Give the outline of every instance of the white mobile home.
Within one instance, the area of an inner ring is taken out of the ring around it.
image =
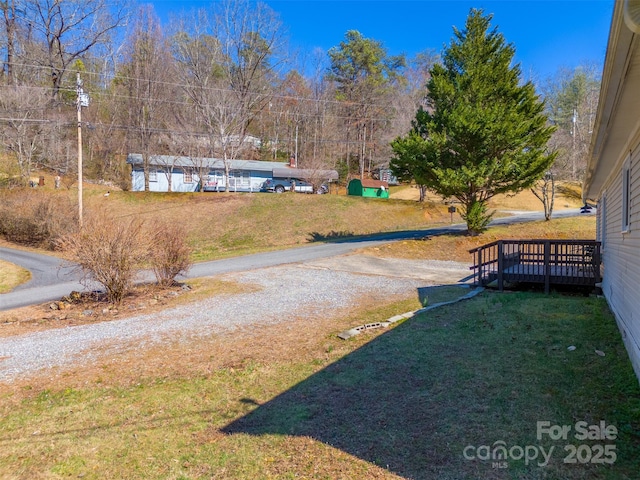
[[[640,378],[640,289],[640,24],[632,18],[640,19],[640,10],[634,13],[628,10],[639,3],[619,0],[615,3],[602,81],[599,105],[594,129],[583,192],[585,201],[596,201],[598,205],[597,239],[602,242],[604,271],[602,289],[611,309],[614,313],[637,376]]]
[[[223,160],[212,158],[198,158],[162,155],[154,155],[150,157],[149,178],[149,190],[155,192],[169,192],[169,181],[171,181],[171,192],[189,192],[198,191],[202,183],[206,191],[224,191],[227,182]],[[233,192],[259,192],[265,180],[273,178],[273,169],[288,169],[288,163],[247,160],[230,160],[229,189]],[[132,169],[131,173],[132,191],[144,191],[145,183],[144,177],[143,160],[141,154],[129,154],[127,160]],[[201,173],[204,178],[202,182],[200,178]]]

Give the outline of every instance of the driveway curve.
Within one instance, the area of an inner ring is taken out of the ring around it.
[[[189,341],[215,334],[229,332],[239,328],[278,323],[283,324],[302,318],[311,322],[323,317],[339,315],[342,310],[367,296],[390,298],[400,296],[418,295],[418,288],[438,283],[432,274],[427,274],[430,266],[437,267],[449,282],[461,279],[468,273],[468,266],[452,262],[438,262],[400,260],[400,269],[390,272],[378,263],[372,266],[350,258],[351,271],[333,269],[332,262],[340,263],[345,257],[336,257],[330,262],[322,260],[308,264],[290,264],[224,274],[220,278],[253,286],[250,293],[220,295],[153,313],[103,322],[47,330],[24,335],[0,338],[0,382],[9,384],[39,374],[54,377],[62,373],[65,369],[90,365],[104,358],[111,358],[122,354],[176,341]],[[409,272],[409,276],[397,276],[400,271]]]
[[[196,264],[189,273],[190,277],[218,275],[223,279],[259,287],[257,291],[231,295],[221,295],[164,310],[150,315],[138,315],[113,321],[48,330],[19,336],[0,338],[0,381],[7,384],[38,374],[56,375],[62,370],[95,362],[104,355],[111,355],[182,339],[191,340],[248,326],[287,322],[301,318],[312,320],[329,315],[338,315],[341,309],[353,304],[364,295],[391,297],[397,295],[417,295],[418,288],[443,283],[463,283],[469,280],[468,264],[422,260],[382,259],[350,253],[357,248],[376,245],[400,239],[458,231],[465,226],[450,227],[388,234],[366,238],[313,245],[294,249]],[[47,257],[48,273],[43,262],[36,262],[35,268],[43,272],[35,287],[28,284],[10,294],[2,294],[3,307],[9,304],[5,299],[20,294],[32,295],[30,303],[37,303],[60,288],[76,288],[73,281],[60,283],[60,272],[59,262]],[[42,257],[30,255],[15,256],[9,251],[10,260],[20,260],[24,266]],[[6,249],[0,249],[0,255],[7,255]]]
[[[463,223],[447,226],[385,233],[353,238],[337,239],[323,243],[318,243],[289,249],[218,260],[198,263],[192,266],[185,278],[195,278],[249,270],[266,267],[304,262],[345,254],[359,248],[376,246],[393,241],[411,239],[463,231],[467,228]],[[80,277],[73,267],[54,257],[7,248],[0,248],[0,259],[14,263],[32,271],[32,280],[8,293],[0,294],[0,310],[7,310],[57,300],[73,291],[86,291],[85,286],[80,283]],[[542,220],[543,212],[517,212],[513,216],[493,220],[491,225],[504,225]],[[580,209],[567,209],[554,213],[554,218],[576,216],[580,215]]]

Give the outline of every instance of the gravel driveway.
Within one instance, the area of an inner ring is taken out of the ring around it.
[[[99,356],[116,354],[120,351],[160,344],[164,341],[180,339],[190,340],[248,325],[283,322],[302,317],[310,320],[331,314],[334,310],[354,303],[364,295],[404,295],[414,293],[418,287],[460,281],[468,272],[468,265],[444,262],[379,259],[362,255],[348,255],[314,262],[257,269],[252,271],[226,274],[218,278],[259,286],[259,291],[239,294],[218,296],[152,314],[105,322],[43,331],[22,336],[0,338],[0,381],[8,383],[51,369],[77,367],[98,360]]]

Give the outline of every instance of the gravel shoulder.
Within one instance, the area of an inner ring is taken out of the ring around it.
[[[300,320],[312,322],[316,319],[336,316],[366,298],[418,295],[417,288],[440,284],[452,284],[468,281],[468,265],[451,262],[417,261],[380,258],[354,254],[294,264],[227,273],[218,278],[252,286],[251,292],[220,295],[163,310],[154,314],[137,315],[122,319],[41,331],[23,335],[0,338],[0,382],[8,384],[26,379],[34,375],[61,376],[66,369],[93,364],[106,356],[111,357],[135,350],[146,350],[178,342],[192,342],[205,337],[244,328],[256,328],[262,325],[285,324]]]

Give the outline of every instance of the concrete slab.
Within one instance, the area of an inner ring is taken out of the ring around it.
[[[450,261],[418,260],[411,260],[391,258],[382,258],[361,254],[353,254],[310,261],[300,265],[305,268],[313,268],[381,276],[407,278],[413,278],[424,280],[426,284],[448,284],[471,283],[469,264]]]

